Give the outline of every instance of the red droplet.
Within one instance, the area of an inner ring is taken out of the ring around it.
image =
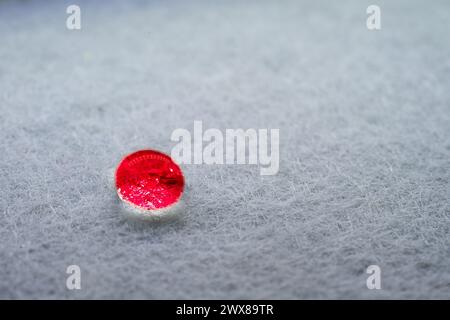
[[[127,203],[144,210],[153,210],[165,208],[174,204],[179,200],[183,192],[184,186],[184,178],[180,168],[169,156],[157,151],[151,150],[141,150],[126,156],[119,165],[116,171],[116,184],[117,192],[120,198]]]

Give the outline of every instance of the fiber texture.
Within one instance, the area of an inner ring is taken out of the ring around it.
[[[374,1],[76,1],[81,8],[82,30],[66,30],[66,7],[73,2],[55,1],[10,1],[0,1],[0,298],[161,298],[165,299],[348,298],[450,298],[450,44],[448,40],[450,5],[448,1],[376,1],[381,8],[382,30],[370,32],[366,27],[366,8]],[[258,165],[183,165],[186,182],[185,212],[179,219],[158,223],[132,223],[121,215],[110,174],[123,156],[138,149],[150,148],[169,153],[174,145],[169,136],[177,127],[192,130],[194,120],[202,120],[205,128],[280,128],[280,172],[274,176],[260,176]],[[382,290],[367,290],[365,269],[373,263],[381,267]],[[81,290],[66,290],[66,267],[75,263],[81,267]]]

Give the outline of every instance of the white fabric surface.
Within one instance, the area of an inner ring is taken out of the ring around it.
[[[449,243],[450,162],[450,46],[448,36],[450,16],[449,1],[395,1],[377,1],[382,10],[382,30],[367,31],[365,10],[373,1],[151,1],[77,1],[82,11],[82,30],[70,31],[65,28],[66,8],[72,1],[0,1],[0,298],[207,298],[375,298],[450,298]],[[169,138],[175,128],[192,128],[193,120],[201,120],[207,128],[280,128],[280,170],[277,176],[261,177],[257,166],[239,165],[219,166],[183,165],[187,183],[185,212],[180,219],[166,223],[135,225],[122,218],[110,175],[122,156],[139,148],[153,148],[169,153],[174,144]],[[82,267],[82,290],[66,290],[66,267],[72,263]],[[382,269],[382,290],[367,290],[365,268],[374,263]]]

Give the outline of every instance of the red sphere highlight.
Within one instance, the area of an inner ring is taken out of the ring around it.
[[[184,178],[181,169],[169,156],[157,151],[151,150],[142,150],[133,153],[127,156],[120,162],[115,175],[117,193],[122,200],[127,203],[142,210],[156,210],[166,208],[176,203],[181,198],[184,188]]]

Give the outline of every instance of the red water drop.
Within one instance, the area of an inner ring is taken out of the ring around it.
[[[181,169],[169,156],[157,151],[151,150],[141,150],[126,156],[120,163],[116,171],[116,184],[117,192],[120,198],[127,203],[144,210],[155,210],[168,207],[176,203],[181,197],[184,187],[184,178]]]

